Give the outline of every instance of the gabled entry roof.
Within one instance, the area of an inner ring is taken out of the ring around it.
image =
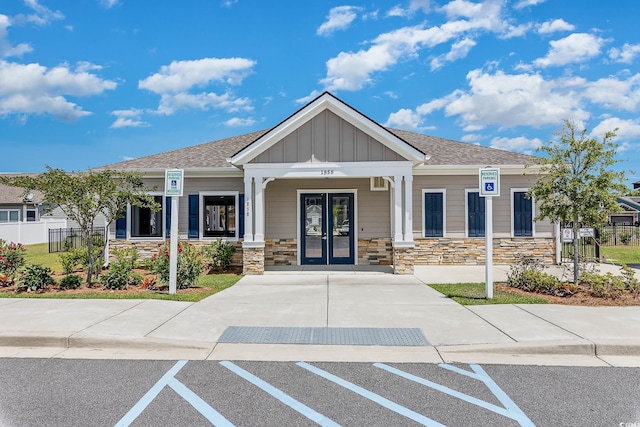
[[[428,155],[345,103],[328,92],[325,92],[279,124],[233,155],[229,161],[232,165],[241,166],[250,162],[269,149],[320,115],[328,111],[366,135],[402,159],[411,161],[415,164],[421,164],[429,159]]]
[[[328,111],[355,126],[358,130],[366,133],[402,158],[419,163],[423,163],[427,154],[429,158],[421,169],[456,167],[466,168],[509,165],[525,165],[533,162],[533,158],[528,155],[402,130],[385,128],[328,93],[325,93],[273,128],[267,129],[138,158],[103,166],[99,169],[133,170],[162,173],[168,168],[181,168],[191,171],[201,171],[205,173],[221,171],[239,171],[229,161],[239,166],[253,161],[288,135],[303,127],[305,123],[324,111]]]

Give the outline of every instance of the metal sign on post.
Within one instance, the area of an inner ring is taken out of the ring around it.
[[[178,246],[178,223],[179,199],[183,194],[183,185],[184,171],[181,169],[167,169],[165,172],[165,196],[171,196],[171,225],[170,234],[172,237],[170,241],[170,264],[169,287],[169,294],[175,294],[177,287],[177,268]]]
[[[183,177],[184,173],[182,169],[166,169],[165,172],[165,196],[176,196],[180,197],[183,196]]]
[[[480,196],[485,197],[500,196],[500,170],[496,168],[484,168],[480,169],[480,173],[479,177],[480,181]]]
[[[487,167],[479,170],[479,181],[480,197],[485,197],[485,246],[486,250],[485,265],[485,294],[487,299],[493,299],[493,263],[492,256],[493,252],[492,207],[492,203],[493,197],[500,196],[500,169]]]

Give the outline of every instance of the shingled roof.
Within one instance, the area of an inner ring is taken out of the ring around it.
[[[0,203],[5,205],[10,204],[21,204],[25,203],[24,198],[24,189],[17,187],[13,187],[5,185],[0,183]],[[41,203],[43,199],[43,194],[37,191],[32,191],[33,199],[29,202],[34,203]],[[34,176],[38,174],[11,174],[3,173],[2,176],[4,177],[23,176]]]
[[[261,130],[255,132],[143,157],[103,166],[99,169],[145,170],[175,168],[190,169],[232,167],[226,160],[264,134],[269,130]],[[502,150],[401,130],[388,128],[388,130],[406,142],[432,157],[425,165],[449,165],[453,166],[476,165],[524,165],[532,162],[532,156]]]

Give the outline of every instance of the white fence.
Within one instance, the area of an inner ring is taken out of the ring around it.
[[[29,222],[22,222],[0,223],[0,239],[11,242],[26,244],[48,243],[48,239],[49,229],[67,228],[67,219],[50,219],[48,220]]]

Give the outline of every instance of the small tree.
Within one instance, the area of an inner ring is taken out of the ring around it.
[[[616,198],[628,188],[623,184],[625,173],[610,169],[618,162],[614,157],[617,145],[612,142],[616,135],[615,130],[607,132],[601,141],[587,137],[587,129],[578,132],[574,123],[566,119],[558,141],[551,141],[537,150],[547,156],[536,158],[535,163],[540,165],[541,178],[529,190],[529,196],[534,196],[539,205],[539,214],[535,220],[547,218],[554,222],[572,222],[574,241],[574,283],[579,282],[578,241],[580,223],[595,224],[606,220],[608,212],[616,212],[619,208]]]
[[[26,194],[34,190],[42,192],[46,202],[61,209],[69,219],[76,222],[81,230],[83,240],[87,246],[89,261],[86,282],[90,283],[95,266],[96,257],[93,250],[92,233],[95,220],[100,214],[104,214],[107,230],[111,223],[122,216],[128,204],[149,208],[153,210],[161,209],[148,193],[149,189],[144,187],[140,173],[109,170],[92,171],[72,173],[46,166],[47,172],[34,176],[0,177],[0,182],[6,185],[23,188]]]

